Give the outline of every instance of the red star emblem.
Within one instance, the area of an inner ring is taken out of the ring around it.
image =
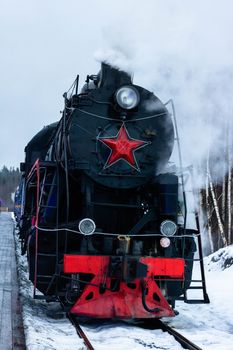
[[[131,138],[129,135],[127,130],[124,124],[122,124],[121,128],[115,137],[105,138],[99,138],[99,142],[100,141],[108,147],[111,151],[104,168],[106,168],[112,165],[121,159],[127,162],[131,166],[135,168],[135,169],[139,171],[139,167],[135,158],[134,152],[140,148],[145,146],[150,143],[148,142]]]

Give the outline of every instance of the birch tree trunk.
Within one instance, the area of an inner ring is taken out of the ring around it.
[[[231,200],[232,180],[231,176],[232,162],[232,158],[231,154],[232,150],[231,133],[232,128],[231,121],[229,121],[228,129],[227,146],[227,152],[228,170],[227,189],[227,215],[228,219],[227,232],[228,244],[231,244],[231,227],[232,223],[231,210]]]
[[[227,156],[228,150],[226,142],[224,145],[223,152],[223,163],[222,172],[223,176],[222,187],[222,203],[221,208],[222,220],[225,226],[227,219],[226,221],[227,216],[226,209],[226,200],[227,196],[226,192],[227,180],[226,182],[227,166]],[[228,138],[228,132],[226,122],[223,121],[224,125],[223,123],[224,132],[223,133],[226,141]]]
[[[220,215],[219,210],[219,209],[215,194],[214,189],[213,183],[209,172],[209,181],[210,191],[213,202],[214,208],[216,215],[218,225],[221,238],[222,238],[223,245],[224,247],[227,246],[227,241],[224,233],[224,229]]]
[[[209,202],[209,152],[208,150],[206,165],[206,188],[205,192],[206,206],[207,226],[207,228],[210,245],[211,253],[215,252],[214,251],[214,246],[213,239],[211,231],[211,210]]]
[[[221,219],[218,205],[216,197],[214,190],[213,182],[211,176],[209,166],[209,153],[208,151],[207,160],[207,175],[209,182],[209,186],[210,192],[212,199],[217,220],[219,231],[223,244],[224,247],[227,246],[227,241],[224,233],[224,229],[223,224]]]

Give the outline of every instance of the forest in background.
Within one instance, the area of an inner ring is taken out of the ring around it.
[[[200,205],[202,213],[204,235],[207,237],[208,247],[207,253],[210,253],[228,245],[233,244],[233,179],[233,161],[232,157],[233,147],[233,137],[232,139],[233,123],[230,117],[228,119],[222,121],[221,133],[222,137],[220,144],[220,148],[217,157],[215,152],[211,152],[211,146],[208,150],[205,161],[202,165],[202,170],[205,184],[200,192],[201,196]]]
[[[14,193],[20,181],[20,172],[18,168],[14,169],[16,168],[10,167],[9,170],[6,166],[2,166],[4,167],[0,170],[0,197],[2,204],[3,207],[8,207],[11,211],[13,208],[12,193]]]
[[[210,169],[207,168],[206,179],[206,188],[200,191],[201,196],[200,205],[202,220],[202,230],[205,236],[205,243],[206,253],[208,254],[228,245],[233,244],[233,193],[232,182],[233,172],[232,170],[224,176],[221,182],[212,179]]]

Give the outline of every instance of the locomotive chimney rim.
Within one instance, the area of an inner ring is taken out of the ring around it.
[[[114,87],[118,88],[124,85],[131,85],[132,83],[132,79],[130,75],[126,72],[119,69],[113,67],[106,63],[102,62],[101,65],[100,78],[99,87],[109,88],[109,87],[113,88]]]

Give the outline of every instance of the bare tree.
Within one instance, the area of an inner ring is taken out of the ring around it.
[[[232,172],[231,174],[232,165],[232,124],[230,120],[228,124],[227,143],[227,151],[228,149],[227,156],[228,167],[227,186],[227,213],[228,223],[227,232],[228,244],[231,244],[232,242],[232,235],[231,231],[232,227],[231,208],[232,210],[231,201],[232,181]]]
[[[206,218],[207,218],[206,227],[208,234],[210,244],[210,248],[212,252],[217,249],[230,244],[233,244],[233,233],[232,226],[233,222],[232,218],[233,212],[233,200],[232,175],[233,161],[232,157],[233,147],[233,122],[229,120],[223,123],[224,133],[225,135],[221,158],[216,159],[208,150],[206,161],[205,190],[202,190],[202,198],[203,208]],[[220,166],[222,177],[220,178],[215,176],[215,168],[216,164]]]

